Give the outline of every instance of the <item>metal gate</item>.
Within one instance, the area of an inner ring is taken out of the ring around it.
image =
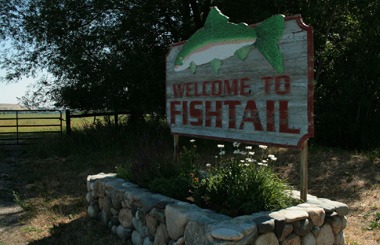
[[[28,144],[35,142],[35,140],[40,139],[49,135],[55,134],[62,135],[62,112],[58,110],[0,110],[0,144],[3,145]]]

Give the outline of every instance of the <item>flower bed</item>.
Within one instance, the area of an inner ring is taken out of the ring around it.
[[[121,178],[117,178],[115,174],[101,174],[87,176],[87,183],[88,192],[86,198],[89,204],[87,213],[94,218],[98,218],[123,240],[131,240],[132,244],[192,244],[196,245],[205,244],[297,244],[344,244],[344,236],[343,231],[347,225],[345,216],[348,212],[348,206],[342,203],[309,195],[306,203],[273,212],[260,212],[233,218],[207,209],[201,209],[195,205],[173,199],[160,194],[155,194]],[[293,191],[289,194],[295,197],[299,196],[299,192]]]

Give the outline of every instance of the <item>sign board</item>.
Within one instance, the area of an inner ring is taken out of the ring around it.
[[[301,148],[303,142],[314,135],[313,120],[313,35],[312,28],[304,24],[300,16],[286,17],[281,16],[283,24],[276,40],[260,39],[259,32],[270,32],[271,26],[266,30],[262,31],[265,21],[256,25],[248,26],[228,22],[228,17],[224,16],[216,9],[214,21],[210,19],[212,8],[203,28],[197,31],[188,41],[172,45],[166,59],[166,107],[167,121],[173,134],[233,141]],[[227,22],[233,28],[240,26],[246,28],[244,32],[237,30],[234,38],[229,37],[234,30],[223,30],[224,26],[213,26],[215,23],[223,25]],[[218,32],[211,35],[213,40],[208,36],[213,30]],[[246,36],[254,34],[258,35],[250,39]],[[269,49],[263,43],[272,45]]]

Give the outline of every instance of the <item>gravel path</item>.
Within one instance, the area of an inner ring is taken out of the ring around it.
[[[23,209],[14,201],[14,190],[16,189],[17,177],[17,172],[20,165],[23,151],[22,146],[0,146],[0,216],[0,245],[11,245],[28,244],[20,234],[19,230],[23,228],[19,221],[23,213]]]

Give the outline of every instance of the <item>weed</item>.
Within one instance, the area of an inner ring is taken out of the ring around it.
[[[356,241],[352,241],[347,238],[346,243],[348,245],[359,245],[359,243],[355,240]]]
[[[373,163],[376,159],[380,159],[380,148],[377,148],[370,151],[367,151],[364,153],[367,157],[370,162]]]
[[[43,229],[37,227],[31,226],[27,226],[25,227],[24,228],[23,226],[22,231],[29,233],[40,233],[44,231]]]
[[[13,196],[16,203],[17,204],[24,210],[30,210],[30,206],[28,202],[23,200],[20,196],[16,191],[13,191]]]
[[[380,213],[379,211],[375,213],[374,212],[373,217],[374,219],[371,221],[368,227],[369,230],[380,229]]]

